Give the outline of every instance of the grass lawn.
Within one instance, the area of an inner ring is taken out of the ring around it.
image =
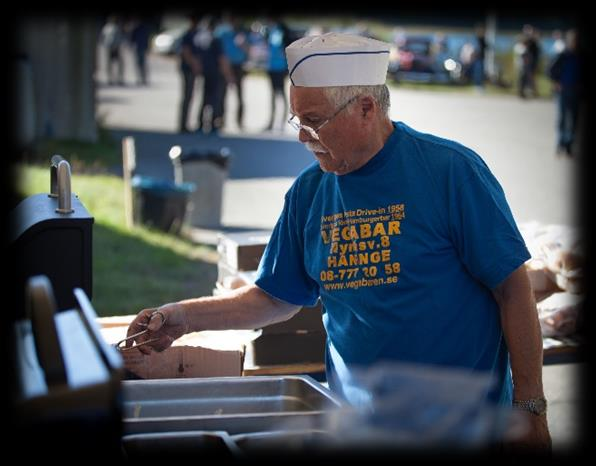
[[[123,181],[120,177],[104,174],[81,174],[72,169],[72,190],[94,218],[93,235],[93,305],[99,316],[135,314],[145,307],[153,307],[171,301],[211,294],[217,277],[217,254],[214,248],[194,244],[178,236],[140,226],[128,230],[125,225],[123,202]],[[49,180],[50,172],[49,168],[32,165],[19,165],[19,193],[23,196],[49,191]]]

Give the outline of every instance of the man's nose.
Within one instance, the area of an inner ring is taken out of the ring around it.
[[[310,142],[315,140],[308,131],[307,131],[302,128],[301,128],[298,135],[299,137],[299,141],[303,143]]]

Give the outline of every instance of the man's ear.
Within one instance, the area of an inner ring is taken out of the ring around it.
[[[375,103],[374,99],[370,96],[363,96],[360,100],[360,107],[361,115],[365,118],[370,117],[373,113],[375,109]]]

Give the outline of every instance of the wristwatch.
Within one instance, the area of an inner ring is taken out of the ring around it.
[[[517,409],[528,411],[533,414],[540,416],[546,414],[547,408],[547,400],[544,398],[533,398],[535,399],[521,400],[513,400],[513,407]]]

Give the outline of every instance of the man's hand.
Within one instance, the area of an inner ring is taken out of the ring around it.
[[[126,342],[125,348],[130,348],[133,344],[133,340],[139,346],[138,350],[144,354],[150,354],[153,350],[162,351],[171,346],[172,342],[190,331],[183,309],[175,303],[166,304],[158,308],[151,308],[142,310],[133,321],[130,325],[127,332],[127,338],[144,330],[148,331]],[[144,341],[149,343],[141,345]]]
[[[508,442],[505,447],[507,452],[512,453],[523,453],[545,455],[550,455],[552,452],[552,443],[548,427],[546,415],[537,415],[530,413],[523,413],[526,424],[526,428],[523,435],[515,439]]]

